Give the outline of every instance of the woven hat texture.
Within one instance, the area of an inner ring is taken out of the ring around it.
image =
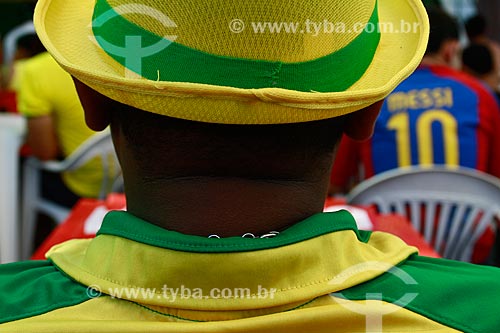
[[[425,51],[429,28],[425,10],[420,0],[319,0],[315,1],[263,0],[193,0],[171,1],[145,0],[39,0],[35,14],[35,26],[42,41],[53,56],[70,74],[97,91],[113,99],[146,111],[194,121],[233,124],[271,124],[303,122],[336,117],[358,110],[384,98],[417,67]]]

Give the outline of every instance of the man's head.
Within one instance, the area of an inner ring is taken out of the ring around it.
[[[265,179],[312,179],[327,173],[332,161],[335,148],[343,132],[356,139],[362,140],[371,136],[374,122],[381,106],[380,102],[351,114],[324,120],[289,124],[243,125],[214,124],[184,120],[141,111],[135,108],[112,100],[96,92],[77,80],[76,85],[86,112],[87,122],[92,129],[101,130],[111,124],[116,146],[127,176],[128,166],[132,169],[130,173],[140,173],[152,177],[185,176],[219,176]]]
[[[20,58],[29,58],[46,51],[45,47],[43,45],[37,35],[33,34],[29,34],[22,37],[18,39],[17,44],[17,52],[16,56]]]
[[[478,77],[482,77],[490,74],[495,73],[495,66],[493,56],[491,51],[488,46],[481,44],[470,44],[462,51],[462,56],[463,70],[473,75]]]
[[[426,56],[437,56],[450,65],[458,53],[459,43],[459,35],[457,23],[454,19],[441,9],[434,8],[428,10],[428,14],[431,28],[430,31],[429,40],[426,52]]]
[[[425,10],[419,0],[327,0],[299,2],[258,0],[252,1],[217,0],[152,1],[103,0],[89,1],[63,0],[40,0],[35,15],[37,30],[48,49],[65,69],[75,77],[89,126],[97,131],[111,123],[116,146],[124,169],[126,185],[143,181],[145,177],[169,177],[183,174],[187,176],[206,174],[263,179],[316,180],[326,191],[328,172],[336,143],[343,132],[360,139],[370,136],[382,99],[415,69],[423,55],[427,41],[428,25]]]
[[[483,37],[486,35],[487,29],[487,22],[485,18],[481,15],[475,15],[467,20],[465,23],[465,27],[467,35],[470,41],[474,41],[479,37]]]

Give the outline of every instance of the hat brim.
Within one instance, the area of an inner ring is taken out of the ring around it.
[[[64,69],[76,78],[98,92],[110,98],[142,110],[183,119],[206,122],[230,124],[272,124],[306,122],[336,117],[359,110],[385,98],[399,83],[411,74],[420,62],[425,52],[429,30],[429,25],[425,9],[420,0],[378,0],[379,20],[381,26],[397,28],[391,32],[382,31],[379,45],[371,64],[362,77],[346,91],[325,93],[293,91],[279,88],[245,89],[194,83],[153,81],[144,79],[126,78],[112,61],[103,61],[104,54],[97,49],[91,38],[91,24],[95,0],[39,0],[35,13],[35,24],[38,35],[48,50]],[[399,30],[403,21],[410,25],[413,30],[409,32]]]

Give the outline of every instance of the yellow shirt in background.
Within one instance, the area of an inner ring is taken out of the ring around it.
[[[55,125],[60,147],[65,158],[69,155],[88,138],[95,133],[85,125],[84,113],[71,77],[59,66],[49,53],[42,53],[26,61],[20,73],[20,77],[18,97],[18,108],[20,113],[29,118],[50,115],[54,117]],[[63,174],[63,179],[67,187],[80,197],[97,197],[101,184],[102,172],[99,160],[94,160],[74,171]]]

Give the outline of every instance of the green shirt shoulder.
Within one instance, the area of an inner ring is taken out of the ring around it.
[[[59,270],[50,261],[30,261],[24,262],[0,265],[0,324],[18,320],[46,313],[56,309],[79,304],[89,299],[86,287],[75,282]]]
[[[372,299],[379,296],[384,301],[402,306],[412,311],[449,327],[466,332],[483,332],[488,333],[500,331],[500,317],[498,313],[500,306],[500,269],[495,267],[475,265],[467,263],[443,259],[428,258],[415,255],[376,279],[341,292],[341,296],[347,299],[356,300]]]

